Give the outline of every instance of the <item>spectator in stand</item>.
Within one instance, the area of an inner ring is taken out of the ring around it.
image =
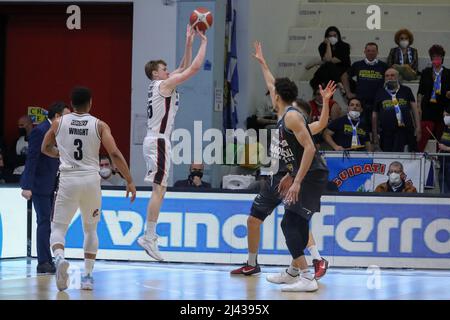
[[[322,110],[323,104],[323,99],[320,93],[320,89],[317,87],[314,91],[313,96],[313,100],[309,101],[309,103],[311,106],[311,115],[310,122],[319,121]],[[334,100],[330,98],[329,105],[330,110],[329,115],[329,120],[331,121],[335,120],[341,116],[341,108],[338,103]],[[322,84],[322,87],[326,87],[326,85]]]
[[[438,45],[433,45],[429,50],[429,55],[432,62],[432,67],[427,68],[422,71],[418,93],[418,103],[422,116],[422,138],[419,143],[418,148],[419,152],[423,152],[430,137],[432,132],[435,137],[441,137],[444,128],[443,117],[444,107],[450,105],[450,70],[443,66],[445,52],[442,46]]]
[[[18,119],[18,125],[19,137],[16,142],[14,150],[11,150],[8,160],[10,163],[9,167],[13,169],[12,182],[19,182],[25,167],[25,164],[28,151],[28,139],[31,132],[33,128],[33,123],[30,117],[25,115]]]
[[[399,79],[399,74],[397,70],[390,68],[385,72],[385,86],[377,91],[372,119],[372,128],[374,144],[379,144],[378,131],[379,124],[381,128],[381,142],[380,147],[385,152],[404,152],[407,145],[409,153],[417,151],[417,143],[421,137],[420,118],[418,108],[413,94],[410,88],[400,84]],[[378,125],[378,119],[380,120]]]
[[[418,73],[418,54],[417,49],[411,47],[414,41],[414,37],[412,33],[407,29],[401,29],[396,32],[394,39],[397,47],[391,49],[388,57],[387,62],[388,66],[393,68],[398,71],[400,76],[400,80],[411,81],[417,79]]]
[[[376,187],[375,192],[384,192],[405,193],[417,193],[416,189],[413,185],[412,181],[406,181],[407,176],[404,171],[402,163],[395,161],[390,164],[388,174],[389,178],[387,182],[381,184]]]
[[[447,155],[440,157],[440,166],[439,181],[441,193],[450,193],[450,106],[447,107],[444,112],[444,122],[445,126],[443,132],[439,145],[439,150]]]
[[[188,177],[188,179],[184,180],[177,181],[174,185],[175,188],[191,188],[194,190],[196,189],[200,191],[201,190],[212,188],[210,184],[204,181],[202,181],[204,170],[204,165],[202,164],[191,164],[190,169],[190,173]]]
[[[0,150],[0,184],[2,184],[9,183],[11,178],[11,173],[9,169],[5,166],[5,162],[4,159],[3,154]]]
[[[365,53],[366,58],[363,60],[355,62],[347,72],[343,76],[343,84],[345,88],[347,98],[350,99],[357,97],[360,102],[361,102],[363,109],[361,120],[364,125],[369,129],[371,129],[371,121],[374,102],[376,93],[384,84],[384,74],[388,68],[387,64],[377,59],[378,53],[378,44],[371,42],[366,44],[364,53]],[[354,77],[356,77],[356,89],[354,94],[351,90],[350,80]]]
[[[361,120],[361,116],[362,108],[361,103],[358,99],[354,98],[350,100],[348,108],[348,114],[331,122],[325,130],[323,134],[324,140],[336,151],[352,150],[353,151],[372,151],[369,136],[369,132],[364,124]]]
[[[310,82],[310,84],[313,89],[318,88],[319,84],[328,83],[331,79],[336,83],[339,88],[343,89],[342,82],[342,75],[349,69],[351,64],[350,55],[350,45],[342,40],[340,31],[335,26],[331,26],[326,30],[324,39],[318,49],[321,57],[321,61],[317,63],[311,64],[306,68],[309,69],[316,65],[321,65]]]
[[[267,91],[265,95],[264,102],[257,107],[256,112],[256,117],[257,123],[260,128],[271,129],[275,129],[278,121],[277,118],[276,114],[273,109],[272,103],[269,91]]]
[[[99,173],[101,177],[101,186],[126,186],[126,182],[120,174],[120,172],[114,168],[111,160],[109,156],[107,155],[102,155],[100,158],[100,171]]]

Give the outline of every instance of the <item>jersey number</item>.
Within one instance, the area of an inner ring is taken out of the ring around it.
[[[152,104],[149,104],[148,107],[147,111],[148,115],[148,117],[150,120],[153,116],[153,108]]]
[[[74,152],[74,156],[75,160],[82,160],[83,158],[82,145],[82,140],[78,139],[76,139],[75,141],[74,139],[74,144],[77,148],[78,149]]]

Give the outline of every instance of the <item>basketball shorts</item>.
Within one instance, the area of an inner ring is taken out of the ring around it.
[[[300,215],[309,221],[313,214],[320,211],[320,199],[326,188],[328,180],[328,172],[320,171],[308,173],[302,184],[298,201],[294,204],[285,204],[285,210],[292,211]],[[260,192],[254,200],[251,210],[251,216],[263,221],[272,213],[274,209],[282,203],[281,197],[278,191],[278,185],[285,174],[278,174],[271,178],[267,178]]]
[[[67,174],[62,173],[60,176],[53,214],[52,221],[53,222],[69,225],[78,209],[80,208],[83,224],[93,224],[99,222],[100,218],[101,202],[101,176],[96,172],[90,173],[77,174],[73,173]]]
[[[144,140],[143,145],[143,152],[144,158],[146,163],[147,171],[144,181],[148,183],[154,183],[162,186],[167,187],[168,183],[168,179],[171,162],[171,147],[170,140],[166,138],[156,137],[151,137],[147,136]]]

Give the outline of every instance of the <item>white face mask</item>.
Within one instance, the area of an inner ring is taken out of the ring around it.
[[[407,40],[403,40],[399,42],[401,48],[406,49],[409,45],[409,41]]]
[[[444,122],[446,126],[450,126],[450,116],[445,116],[444,118]]]
[[[389,183],[393,186],[399,186],[402,182],[401,175],[398,173],[394,173],[394,172],[389,175]]]
[[[112,173],[112,170],[109,168],[101,168],[99,173],[102,178],[106,179],[110,177]]]
[[[335,45],[338,41],[338,38],[336,37],[329,37],[328,40],[330,41],[331,45]]]
[[[355,120],[359,119],[360,115],[360,112],[356,111],[350,111],[349,113],[349,117],[354,120]]]

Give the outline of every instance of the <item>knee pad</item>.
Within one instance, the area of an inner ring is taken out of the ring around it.
[[[97,254],[98,248],[97,222],[92,224],[85,224],[83,225],[84,235],[84,244],[83,248],[85,253],[93,254]]]
[[[55,244],[60,244],[64,246],[65,246],[65,239],[66,233],[68,229],[68,225],[55,222],[51,222],[51,227],[50,244],[52,248]]]

